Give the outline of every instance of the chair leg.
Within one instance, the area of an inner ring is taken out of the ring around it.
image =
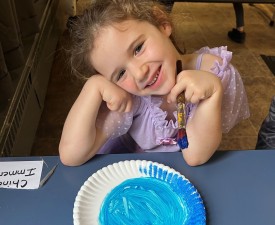
[[[264,10],[263,10],[259,7],[258,7],[256,3],[256,5],[252,3],[249,3],[250,6],[254,7],[259,10],[263,15],[264,13],[264,16],[269,18],[270,20],[270,21],[269,25],[272,26],[274,25],[275,15],[275,10],[274,10],[272,18],[269,17]],[[271,4],[274,6],[275,6],[275,4]]]

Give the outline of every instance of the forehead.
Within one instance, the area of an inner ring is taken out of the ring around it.
[[[127,20],[119,23],[114,23],[109,25],[103,26],[105,27],[100,28],[95,39],[94,46],[95,50],[102,47],[108,45],[111,41],[111,43],[116,45],[120,43],[122,38],[125,40],[128,37],[134,36],[136,32],[133,28],[139,25],[138,21],[131,20]]]
[[[120,23],[116,23],[111,25],[108,25],[100,29],[95,39],[94,46],[90,56],[90,59],[94,68],[100,73],[109,74],[108,68],[113,68],[119,66],[125,59],[125,58],[129,52],[130,45],[138,39],[146,35],[146,32],[151,30],[152,26],[154,29],[154,26],[147,22],[138,21],[134,20],[128,20]]]
[[[121,40],[126,41],[126,40],[131,41],[131,39],[138,35],[140,35],[140,33],[145,33],[149,26],[150,28],[155,27],[149,23],[145,21],[129,20],[128,20],[118,23],[114,23],[110,25],[105,26],[99,30],[95,39],[95,43],[94,44],[95,48],[103,47],[101,46],[106,43],[112,42],[112,44],[118,44],[122,42]],[[125,45],[129,42],[125,43],[124,41],[124,45]]]

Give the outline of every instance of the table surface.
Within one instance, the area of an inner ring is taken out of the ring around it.
[[[243,151],[237,151],[217,152],[209,162],[199,167],[191,167],[186,164],[180,152],[172,153],[154,153],[120,154],[98,155],[82,166],[76,167],[69,167],[62,165],[58,156],[38,157],[30,157],[0,158],[0,161],[35,160],[43,159],[48,166],[43,167],[42,178],[57,162],[59,164],[55,172],[44,186],[36,190],[22,190],[0,189],[0,224],[11,225],[69,225],[73,224],[73,209],[75,198],[82,185],[96,171],[110,164],[125,160],[148,160],[164,164],[174,169],[184,175],[197,189],[201,195],[205,205],[207,216],[207,224],[212,225],[257,225],[261,224],[268,225],[275,225],[275,150],[245,150]]]

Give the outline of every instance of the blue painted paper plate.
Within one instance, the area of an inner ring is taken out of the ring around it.
[[[132,160],[130,161],[123,161],[110,165],[99,170],[90,177],[88,179],[81,188],[76,197],[73,212],[74,225],[120,225],[124,224],[135,225],[145,224],[156,225],[166,225],[170,224],[177,225],[206,225],[206,216],[205,209],[202,198],[192,183],[177,171],[165,165],[154,162],[142,160]]]

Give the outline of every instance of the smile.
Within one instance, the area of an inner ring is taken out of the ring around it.
[[[157,80],[159,76],[159,73],[161,72],[158,71],[156,76],[154,78],[147,86],[148,88],[148,86],[152,86]]]

